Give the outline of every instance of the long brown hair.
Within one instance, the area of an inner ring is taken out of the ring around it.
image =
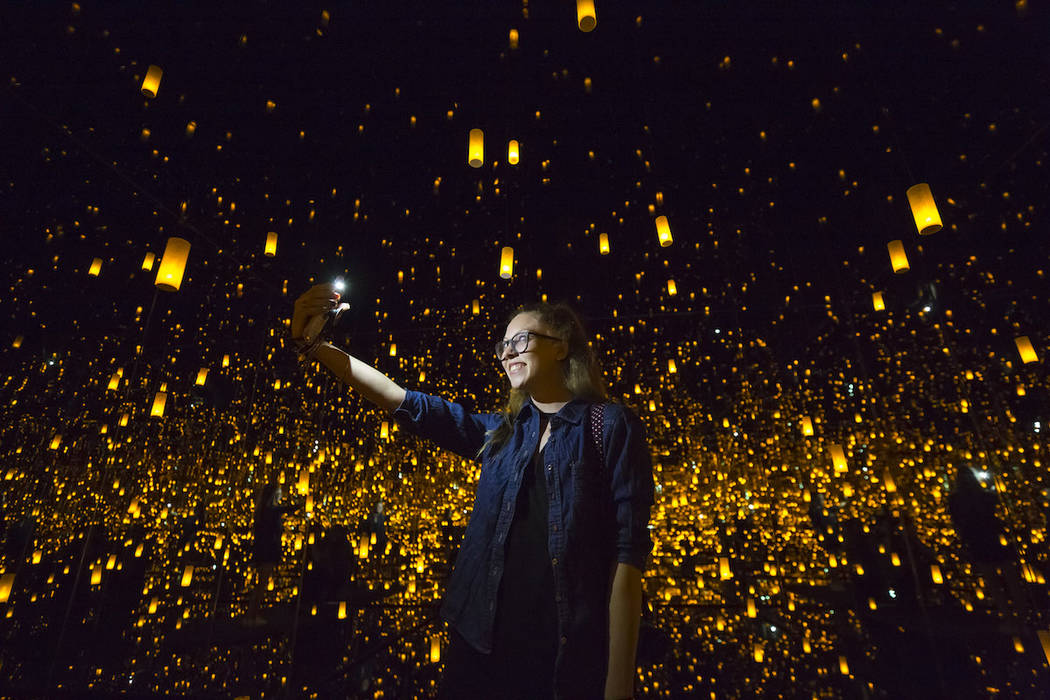
[[[562,369],[565,385],[574,397],[596,402],[608,401],[604,378],[596,355],[589,341],[589,335],[577,313],[566,303],[551,304],[544,302],[536,302],[520,306],[507,317],[507,325],[521,313],[532,313],[555,335],[568,341],[568,355],[562,362]],[[501,410],[502,420],[500,425],[486,433],[486,441],[475,457],[479,457],[491,446],[491,455],[499,452],[508,442],[513,432],[513,421],[529,397],[528,391],[511,388],[508,399]]]

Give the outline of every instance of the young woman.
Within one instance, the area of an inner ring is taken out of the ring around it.
[[[496,343],[496,356],[509,382],[509,398],[500,413],[469,414],[462,406],[437,396],[404,389],[374,368],[325,342],[309,352],[335,375],[392,415],[404,429],[464,457],[481,462],[481,473],[472,512],[441,607],[441,615],[450,625],[451,642],[439,695],[450,698],[631,698],[641,606],[641,578],[652,548],[648,525],[654,490],[651,461],[641,420],[625,406],[607,402],[602,375],[578,316],[566,305],[535,304],[519,308],[509,320],[503,339]],[[299,340],[309,319],[335,307],[340,297],[332,285],[317,285],[297,299],[291,326],[292,338]],[[593,403],[604,403],[604,423],[591,429]],[[603,455],[594,444],[594,435],[600,436]]]

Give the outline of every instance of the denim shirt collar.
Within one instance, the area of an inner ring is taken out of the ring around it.
[[[580,398],[574,398],[559,410],[556,415],[560,419],[575,425],[580,423],[584,417],[590,402]],[[524,420],[528,420],[533,412],[538,415],[539,410],[533,403],[530,396],[524,403],[515,418],[515,422]]]

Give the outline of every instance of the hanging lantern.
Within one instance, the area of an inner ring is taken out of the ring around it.
[[[121,417],[119,424],[122,428],[123,427],[127,426],[129,419],[129,415],[128,413],[124,413]]]
[[[224,354],[222,361],[222,367],[225,368],[229,366],[230,362],[230,358],[229,354]]]
[[[1038,361],[1038,356],[1028,336],[1020,336],[1015,338],[1015,343],[1022,361],[1025,364]]]
[[[669,296],[676,296],[677,292],[676,284],[674,280],[667,280],[667,290]]]
[[[57,450],[61,442],[61,435],[55,435],[50,443],[49,448],[52,450]]]
[[[102,568],[99,564],[94,564],[91,569],[91,580],[90,578],[91,585],[98,585],[101,583],[102,573]]]
[[[114,391],[119,388],[119,384],[121,377],[121,373],[118,371],[113,374],[110,379],[108,383],[107,390]]]
[[[184,569],[181,579],[180,585],[183,587],[187,587],[191,585],[194,569],[194,565],[187,564]]]
[[[159,89],[159,86],[163,72],[159,66],[154,65],[150,65],[141,87],[142,94],[150,98],[155,98]]]
[[[901,273],[906,272],[910,269],[908,261],[902,241],[898,239],[888,243],[888,247],[892,268],[895,273]]]
[[[483,130],[476,128],[470,130],[469,135],[468,158],[468,162],[471,167],[478,168],[482,167],[483,161]]]
[[[876,311],[881,311],[885,309],[885,306],[883,297],[883,293],[881,292],[874,292],[872,297],[873,305],[873,309]]]
[[[151,409],[151,417],[163,417],[166,400],[167,392],[158,391],[155,396]]]
[[[178,291],[181,285],[190,248],[190,244],[187,240],[177,237],[171,237],[167,241],[155,281],[155,285],[161,290],[171,292]]]
[[[388,421],[383,421],[381,424],[380,438],[385,440],[389,438],[389,426]]]
[[[721,557],[719,561],[719,572],[720,580],[728,580],[732,578],[732,573],[731,571],[728,557]]]
[[[304,468],[300,472],[299,478],[297,484],[297,490],[300,495],[305,496],[309,491],[309,470]]]
[[[594,0],[577,0],[577,17],[579,29],[584,32],[589,32],[594,30],[596,26],[596,18]]]
[[[839,669],[842,675],[849,676],[849,668],[846,657],[843,655],[839,655]]]
[[[1047,659],[1048,663],[1050,663],[1050,631],[1038,630],[1037,634],[1041,644],[1044,654]]]
[[[804,416],[801,420],[801,428],[803,436],[812,436],[814,432],[812,421],[809,416]]]
[[[752,597],[748,597],[746,607],[746,611],[747,617],[752,618],[757,618],[757,608],[754,600]]]
[[[12,346],[13,348],[17,349],[21,347],[24,340],[24,336],[20,335],[13,340]]]
[[[599,236],[599,252],[601,255],[605,255],[609,254],[610,250],[609,238],[607,233],[601,233]]]
[[[513,264],[514,260],[512,247],[503,247],[501,252],[500,273],[500,277],[504,279],[511,279],[513,272]]]
[[[657,229],[659,243],[661,247],[666,247],[672,244],[673,241],[667,217],[665,215],[657,216],[655,221]]]
[[[762,663],[764,659],[764,643],[760,641],[755,641],[753,649],[753,656],[754,660],[758,663]]]
[[[509,143],[508,150],[508,160],[509,164],[514,165],[518,164],[519,160],[519,144],[517,140],[512,139]]]
[[[7,603],[13,588],[14,574],[9,572],[0,576],[0,603]]]
[[[479,315],[480,311],[480,300],[476,299],[472,301],[472,315]]]
[[[838,444],[830,444],[828,449],[832,459],[835,471],[840,472],[847,472],[847,463],[842,446]]]
[[[441,655],[441,636],[436,634],[431,636],[430,641],[430,663],[439,663]]]
[[[519,34],[518,30],[513,28],[509,30],[509,48],[512,50],[517,50],[519,43]]]
[[[943,584],[944,581],[942,573],[938,565],[931,565],[931,578],[934,584]]]
[[[894,493],[897,491],[897,487],[891,473],[887,470],[884,474],[884,482],[885,490],[889,493]]]
[[[207,377],[209,372],[209,368],[201,368],[199,371],[195,381],[195,385],[201,386],[205,385]]]
[[[97,277],[100,272],[102,264],[102,259],[97,257],[93,259],[88,272],[89,276],[93,276]]]
[[[346,601],[340,601],[338,606],[337,617],[339,619],[345,619],[347,615],[346,608]]]
[[[919,235],[930,235],[936,233],[942,229],[942,222],[928,183],[919,183],[907,189],[907,196]]]
[[[151,271],[155,260],[155,254],[151,252],[147,252],[143,260],[141,267],[142,271]]]
[[[675,362],[673,358],[668,359],[668,373],[676,373],[677,370]]]

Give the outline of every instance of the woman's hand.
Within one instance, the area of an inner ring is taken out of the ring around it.
[[[305,326],[312,317],[325,313],[336,306],[340,298],[340,294],[335,289],[334,283],[322,283],[314,286],[296,299],[291,324],[291,333],[293,340],[302,338]]]

